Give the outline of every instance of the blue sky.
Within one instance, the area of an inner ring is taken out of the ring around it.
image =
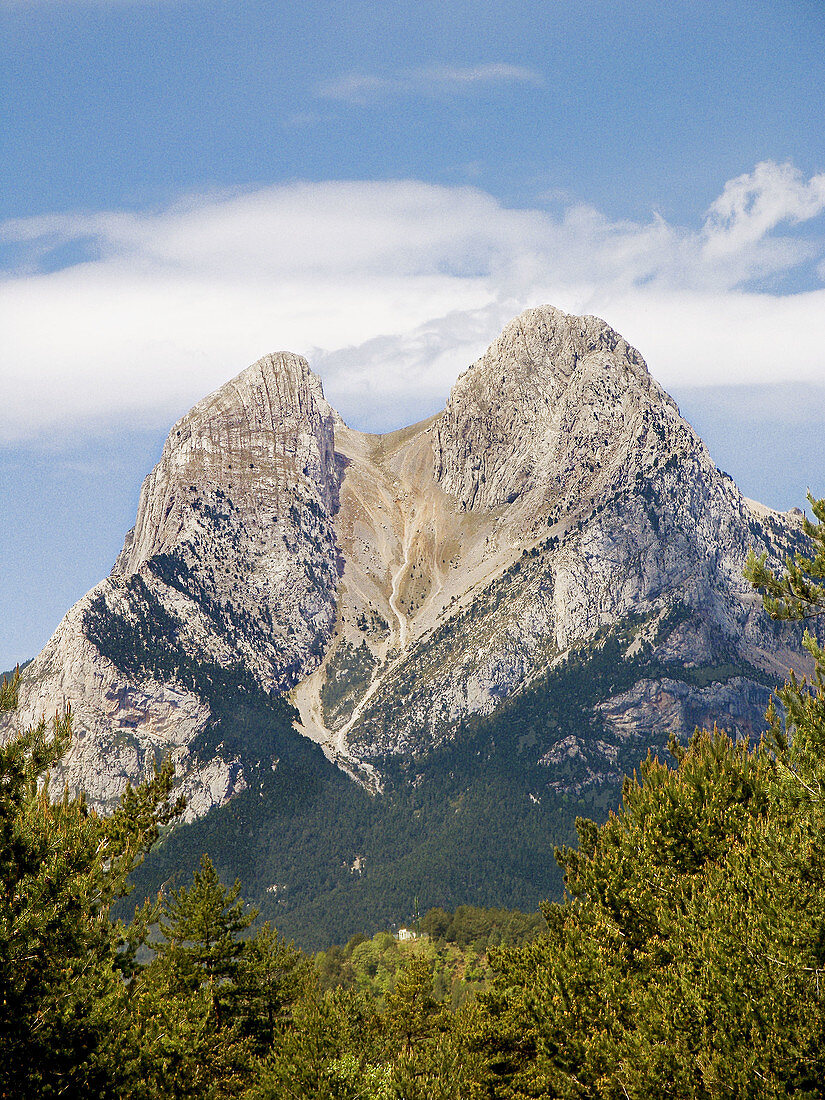
[[[374,430],[398,426],[440,407],[453,381],[513,314],[538,301],[603,316],[638,347],[745,490],[780,508],[798,502],[799,486],[825,484],[822,455],[800,441],[822,437],[825,376],[825,13],[819,0],[630,3],[617,0],[387,4],[309,0],[299,5],[201,0],[0,0],[0,90],[4,184],[0,196],[0,361],[4,398],[0,419],[0,499],[7,502],[0,537],[0,668],[37,651],[70,603],[106,572],[134,512],[137,490],[173,420],[200,397],[267,351],[288,348],[305,353],[323,377],[328,396],[352,424]],[[752,446],[754,422],[771,446]]]
[[[71,210],[145,207],[175,199],[181,191],[225,187],[255,187],[286,180],[405,179],[477,184],[507,203],[533,205],[554,191],[594,205],[609,217],[646,218],[653,209],[680,223],[696,222],[726,180],[765,160],[792,160],[807,174],[822,169],[823,139],[817,116],[821,111],[825,47],[822,6],[817,0],[728,0],[724,3],[540,0],[496,2],[364,3],[357,0],[307,0],[300,4],[214,0],[3,0],[4,102],[12,106],[4,211],[12,217]]]

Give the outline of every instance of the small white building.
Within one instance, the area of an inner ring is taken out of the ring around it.
[[[399,928],[396,938],[399,942],[404,942],[413,940],[417,938],[414,930],[406,928]]]

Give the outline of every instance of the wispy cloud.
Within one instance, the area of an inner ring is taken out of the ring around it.
[[[540,72],[528,67],[498,61],[469,66],[442,65],[418,67],[387,76],[364,73],[349,73],[319,86],[316,90],[317,97],[359,105],[364,105],[389,96],[463,94],[489,86],[514,83],[541,87],[544,82]]]
[[[721,195],[711,206],[705,224],[707,254],[715,256],[734,255],[763,240],[770,231],[784,223],[798,224],[811,219],[825,211],[825,172],[805,180],[801,171],[789,163],[762,162],[754,170],[727,182]]]
[[[779,234],[780,226],[821,216],[820,176],[805,180],[792,166],[767,163],[725,185],[698,231],[654,217],[645,222],[613,221],[591,207],[570,205],[560,213],[506,207],[480,189],[435,186],[414,181],[303,183],[251,192],[190,197],[155,213],[106,212],[21,219],[0,224],[0,241],[16,250],[20,262],[0,278],[4,392],[0,442],[123,419],[164,425],[205,393],[266,352],[283,348],[305,353],[319,368],[332,401],[353,422],[378,429],[401,424],[440,406],[454,380],[512,316],[525,307],[547,301],[571,312],[600,314],[639,348],[665,386],[793,380],[819,382],[825,377],[825,288],[785,295],[767,292],[765,278],[779,280],[797,266],[825,260],[825,244]],[[52,270],[69,251],[75,261]]]
[[[445,65],[428,67],[415,71],[417,79],[428,80],[441,85],[463,87],[499,83],[517,83],[542,86],[545,81],[539,72],[528,67],[502,62],[491,62],[468,67],[450,66]]]

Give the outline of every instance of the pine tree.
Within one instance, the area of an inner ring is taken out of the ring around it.
[[[244,1035],[239,1007],[245,946],[242,938],[258,913],[248,909],[240,896],[240,882],[231,887],[223,886],[209,857],[204,854],[191,886],[173,890],[162,906],[156,941],[150,945],[156,957],[139,976],[136,999],[143,1029],[154,1056],[152,1087],[156,1095],[201,1098],[232,1096],[242,1091],[248,1075],[252,1046]]]
[[[697,732],[686,747],[670,741],[676,769],[649,757],[635,778],[624,781],[622,807],[602,826],[579,820],[579,847],[557,851],[568,893],[564,903],[544,906],[547,935],[524,948],[496,952],[498,975],[492,992],[482,998],[470,1043],[486,1060],[476,1080],[482,1095],[634,1098],[667,1096],[675,1098],[821,1096],[825,1065],[825,653],[809,632],[804,643],[815,664],[811,682],[790,676],[768,711],[768,734],[754,751],[719,731]],[[766,609],[776,618],[799,620],[825,611],[825,501],[813,502],[818,525],[806,524],[815,552],[788,560],[783,575],[773,576],[762,560],[750,558],[747,576],[764,591]]]
[[[264,1056],[283,1033],[293,1026],[295,1006],[307,991],[315,989],[318,984],[309,957],[289,943],[280,938],[275,928],[267,922],[245,941],[236,978],[237,996],[235,1006],[244,1035],[248,1036],[255,1054]]]
[[[414,954],[409,957],[400,971],[394,987],[387,993],[385,1011],[385,1028],[393,1046],[397,1046],[402,1057],[409,1058],[415,1047],[421,1045],[434,1034],[438,1021],[442,1014],[441,1008],[433,997],[432,966],[429,959],[422,955]]]
[[[89,810],[83,797],[71,797],[67,791],[53,801],[46,772],[64,753],[71,739],[71,716],[69,712],[17,734],[0,749],[0,1096],[121,1096],[139,1073],[139,1051],[131,1046],[127,980],[142,928],[140,920],[128,928],[109,920],[110,905],[128,892],[127,877],[157,837],[159,828],[181,809],[169,800],[173,778],[171,765],[165,765],[153,779],[126,793],[119,809],[109,819]],[[0,686],[0,709],[11,710],[16,706],[20,673]]]
[[[764,606],[773,619],[802,621],[825,613],[825,521],[825,499],[816,500],[809,492],[808,497],[817,524],[803,515],[802,527],[811,542],[813,553],[809,556],[799,552],[786,558],[784,571],[778,576],[767,567],[767,555],[756,556],[753,551],[749,552],[745,568],[746,579],[762,593]]]
[[[249,910],[240,896],[241,883],[237,880],[231,889],[223,885],[208,855],[204,855],[190,889],[184,886],[172,892],[163,906],[159,926],[162,939],[153,948],[158,956],[178,968],[192,989],[207,986],[216,997],[221,990],[234,986],[240,967],[243,950],[242,934],[249,928],[257,915],[257,910]]]

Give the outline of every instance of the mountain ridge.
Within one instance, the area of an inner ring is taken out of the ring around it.
[[[321,745],[329,759],[371,790],[381,790],[387,760],[424,756],[473,715],[487,715],[605,628],[641,615],[638,646],[649,645],[663,668],[730,665],[781,674],[790,657],[793,629],[767,628],[740,572],[750,544],[776,558],[794,547],[799,533],[794,518],[747,504],[649,373],[642,357],[603,321],[543,307],[522,313],[457,381],[443,412],[408,428],[379,436],[355,432],[331,409],[306,361],[289,353],[266,356],[199,403],[171,429],[161,460],[145,481],[136,521],[111,574],[72,608],[23,678],[18,724],[71,702],[77,735],[59,776],[105,808],[163,754],[173,754],[193,818],[221,805],[248,786],[251,770],[222,734],[215,701],[219,692],[276,699],[288,694],[300,713],[299,731]],[[666,717],[684,733],[689,714],[713,712],[747,736],[760,721],[745,675],[739,694],[695,685],[681,695],[660,680],[640,682],[599,705],[605,722],[620,740],[638,729],[659,737]],[[677,606],[688,611],[664,639],[656,633]],[[576,746],[540,746],[550,765]]]

